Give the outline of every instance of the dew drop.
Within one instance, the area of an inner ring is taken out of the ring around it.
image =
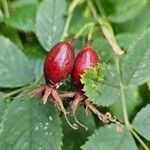
[[[36,125],[35,131],[38,131],[39,129],[38,125],[37,127]]]
[[[52,121],[53,121],[53,119],[50,115],[49,117],[49,120]]]

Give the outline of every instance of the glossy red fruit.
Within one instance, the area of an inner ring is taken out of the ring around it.
[[[98,54],[95,52],[91,46],[88,46],[86,47],[80,51],[80,52],[77,56],[75,60],[75,62],[71,75],[72,77],[72,81],[77,90],[82,91],[80,90],[84,87],[83,86],[80,80],[81,79],[81,75],[88,69],[92,66],[94,66],[98,64],[99,60]]]
[[[44,64],[44,73],[45,79],[47,84],[54,85],[57,83],[59,83],[63,80],[67,78],[71,72],[73,67],[75,57],[74,53],[74,49],[70,43],[66,41],[62,41],[64,42],[60,42],[53,47],[48,54]]]

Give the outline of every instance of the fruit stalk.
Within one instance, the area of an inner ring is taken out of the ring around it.
[[[78,3],[82,1],[80,0],[73,0],[73,1],[70,6],[68,10],[66,23],[65,24],[64,30],[60,41],[64,40],[67,36],[68,34],[68,29],[72,18],[73,12],[75,8],[78,4]]]
[[[3,7],[5,16],[7,19],[9,16],[9,12],[7,0],[2,0]]]
[[[96,10],[94,8],[93,3],[89,0],[87,0],[89,7],[91,10],[94,20],[99,24],[104,35],[108,42],[112,48],[113,52],[117,55],[122,55],[124,53],[121,49],[119,45],[117,43],[115,39],[112,31],[113,31],[111,26],[110,23],[109,23],[105,20],[102,18],[98,17]]]

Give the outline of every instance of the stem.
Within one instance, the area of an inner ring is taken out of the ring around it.
[[[103,18],[106,18],[106,14],[105,11],[102,6],[101,0],[97,1],[98,0],[95,0],[95,2]]]
[[[12,96],[21,92],[27,88],[31,86],[31,84],[26,86],[25,86],[13,91],[8,93],[4,95],[4,99],[8,98]]]
[[[87,0],[87,2],[92,12],[93,18],[94,18],[97,23],[98,21],[98,16],[93,4],[91,1],[92,0]]]
[[[131,131],[129,132],[133,132],[132,133],[140,144],[142,145],[145,150],[149,150],[149,149],[146,145],[134,130],[133,130],[128,118],[127,109],[125,97],[124,88],[121,76],[120,68],[119,64],[118,57],[114,56],[115,58],[116,66],[119,76],[120,87],[121,97],[122,106],[124,119],[126,127],[129,128],[127,129]]]
[[[102,32],[110,45],[112,48],[112,49],[116,55],[122,55],[123,53],[123,52],[120,47],[117,43],[115,39],[113,34],[112,33],[112,26],[111,28],[110,23],[107,22],[105,18],[105,20],[99,17],[98,16],[93,4],[91,1],[92,0],[87,0],[89,6],[93,15],[93,19],[94,18],[96,22],[98,22],[101,28]],[[109,29],[108,27],[109,25]]]
[[[89,34],[88,37],[88,41],[91,41],[92,37],[93,30],[94,28],[94,24],[92,24],[90,28]]]
[[[149,150],[149,148],[147,146],[141,139],[135,131],[131,128],[130,129],[130,130],[134,136],[139,142],[143,147],[145,150]]]
[[[9,16],[9,12],[8,7],[7,0],[2,0],[3,8],[5,16],[7,19]]]
[[[130,125],[127,112],[127,108],[125,98],[124,87],[122,82],[120,68],[118,58],[115,56],[114,55],[115,59],[115,64],[118,72],[120,85],[121,99],[123,111],[123,113],[125,124],[129,129],[130,127]]]
[[[65,39],[65,38],[68,34],[68,31],[70,23],[72,18],[73,12],[76,6],[81,0],[73,0],[68,10],[68,15],[65,25],[63,33],[61,39],[61,41]]]
[[[85,30],[90,26],[94,25],[95,24],[91,22],[86,24],[81,28],[81,29],[75,36],[76,39],[79,38],[79,37],[83,32]]]

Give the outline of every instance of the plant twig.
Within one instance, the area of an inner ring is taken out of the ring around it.
[[[127,112],[127,108],[126,104],[125,97],[124,89],[122,81],[120,69],[119,62],[118,58],[115,56],[114,55],[115,59],[114,57],[115,61],[115,63],[119,76],[120,87],[121,97],[122,106],[124,119],[125,123],[128,128],[130,128],[130,125]]]
[[[121,76],[120,68],[118,58],[115,56],[116,67],[120,78],[119,79],[120,85],[121,99],[122,105],[123,113],[125,124],[128,129],[129,130],[130,130],[139,143],[142,145],[145,150],[149,150],[149,149],[146,145],[134,130],[133,130],[128,118],[127,109],[125,97],[124,88]]]
[[[8,18],[9,16],[9,12],[7,0],[2,0],[3,8],[5,17]]]
[[[14,95],[19,93],[23,91],[27,88],[31,86],[31,85],[32,84],[28,85],[22,87],[18,89],[8,93],[4,95],[4,99],[11,97]]]
[[[131,132],[134,136],[139,142],[143,147],[145,150],[150,150],[147,145],[143,142],[136,132],[131,128],[130,129]]]
[[[88,41],[91,41],[92,37],[93,29],[94,29],[94,25],[93,23],[90,27],[89,33],[88,36]]]
[[[124,53],[121,49],[117,43],[115,39],[112,35],[108,28],[108,26],[107,28],[101,20],[99,20],[99,23],[101,27],[103,33],[109,43],[112,48],[112,50],[113,50],[115,54],[120,55],[122,55]]]
[[[61,41],[65,39],[67,37],[68,33],[68,29],[72,18],[73,12],[75,8],[81,1],[82,0],[73,0],[68,10],[67,17],[67,18],[64,29],[61,39]]]
[[[96,22],[98,22],[98,16],[96,11],[94,7],[92,2],[90,1],[92,0],[87,0],[88,5],[92,13],[93,17]]]
[[[41,75],[36,81],[32,82],[29,84],[19,88],[15,90],[4,95],[4,99],[11,97],[27,89],[28,88],[33,86],[34,85],[38,85],[38,84],[41,80],[43,77],[43,75]]]
[[[94,7],[92,2],[90,1],[92,0],[87,0],[89,6],[93,15],[93,19],[94,18],[96,22],[98,22],[100,26],[105,37],[112,48],[112,49],[116,55],[122,55],[124,53],[121,49],[119,45],[117,43],[110,29],[108,29],[110,28],[111,28],[110,24],[109,24],[109,28],[106,25],[106,21],[103,21],[105,20],[99,17],[98,16],[96,11]],[[108,22],[107,23],[108,25]]]
[[[102,6],[101,0],[97,1],[98,0],[95,0],[95,2],[103,18],[106,18],[106,14],[105,11]]]
[[[75,39],[79,38],[80,35],[89,27],[94,25],[94,23],[92,22],[88,22],[90,23],[85,24],[74,37]]]

